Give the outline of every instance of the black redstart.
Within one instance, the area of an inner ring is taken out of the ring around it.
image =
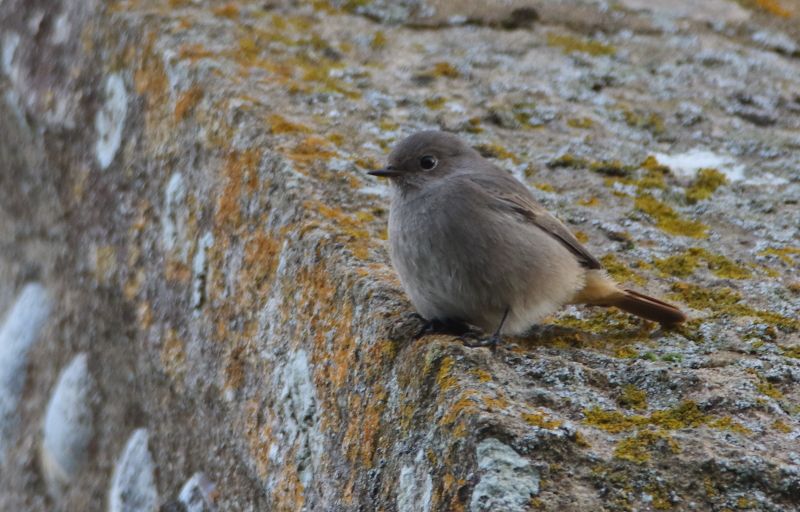
[[[564,225],[535,200],[528,188],[505,171],[495,166],[453,134],[435,131],[425,131],[411,135],[394,148],[384,169],[371,171],[371,175],[389,177],[393,186],[389,222],[389,238],[391,259],[404,288],[418,312],[433,326],[474,325],[494,334],[487,343],[495,347],[503,333],[520,334],[565,304],[585,304],[597,306],[614,306],[638,316],[667,325],[683,322],[687,318],[678,308],[657,299],[618,286]]]

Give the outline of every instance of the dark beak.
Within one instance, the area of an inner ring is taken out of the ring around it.
[[[368,174],[379,177],[389,177],[389,178],[398,176],[401,172],[390,166],[385,168],[376,170],[368,171]]]

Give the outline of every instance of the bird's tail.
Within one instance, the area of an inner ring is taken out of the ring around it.
[[[632,314],[665,325],[675,325],[686,321],[686,315],[678,308],[663,301],[629,289],[622,289],[602,271],[592,270],[587,273],[587,278],[583,289],[578,293],[573,302],[577,304],[585,304],[609,307],[613,306]]]

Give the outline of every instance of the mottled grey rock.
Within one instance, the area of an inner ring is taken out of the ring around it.
[[[477,465],[479,473],[479,480],[473,491],[470,503],[470,511],[483,511],[504,510],[510,512],[522,512],[529,509],[531,499],[539,493],[540,476],[538,472],[527,459],[520,456],[514,449],[494,438],[486,438],[479,443],[476,448]]]

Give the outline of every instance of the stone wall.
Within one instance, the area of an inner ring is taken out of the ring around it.
[[[472,1],[259,2],[6,0],[0,4],[0,312],[0,510],[509,510],[788,510],[800,504],[800,279],[800,46],[800,3],[795,0],[678,2]],[[540,201],[559,214],[619,281],[680,303],[692,316],[685,328],[665,332],[612,311],[567,308],[525,338],[511,339],[495,354],[443,335],[412,339],[419,326],[386,255],[387,188],[365,172],[380,165],[392,143],[412,131],[433,126],[457,132],[492,160],[528,183]]]

